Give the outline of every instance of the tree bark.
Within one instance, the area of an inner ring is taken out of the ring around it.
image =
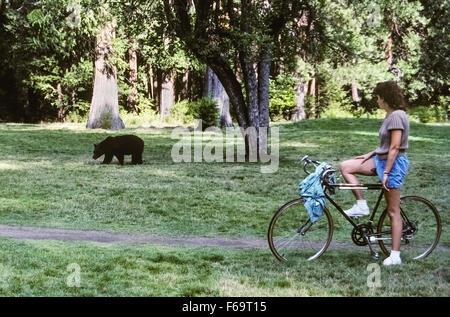
[[[153,70],[151,65],[147,65],[147,84],[146,89],[148,98],[155,98],[154,87],[154,81]]]
[[[308,90],[308,82],[306,82],[296,74],[295,76],[298,78],[298,82],[296,86],[295,87],[295,101],[296,107],[295,107],[291,116],[291,120],[297,122],[295,121],[300,121],[305,119],[307,118],[305,108],[305,100]]]
[[[393,40],[394,24],[390,18],[387,22],[389,28],[388,39],[386,43],[385,44],[385,55],[386,61],[388,65],[388,69],[390,72],[393,66],[393,52],[392,48]]]
[[[160,110],[160,114],[162,117],[166,117],[169,115],[171,107],[174,105],[175,101],[174,87],[174,83],[173,76],[170,74],[163,76],[163,80],[161,84]]]
[[[309,105],[308,103],[309,111],[309,118],[316,118],[316,81],[315,74],[309,82],[308,94],[309,98]]]
[[[129,76],[128,80],[131,87],[131,91],[128,97],[127,101],[129,110],[134,113],[138,113],[138,93],[137,88],[138,76],[137,57],[137,53],[131,46],[128,51],[129,61]],[[130,44],[133,45],[133,41],[131,41]]]
[[[218,56],[218,57],[209,59],[208,64],[219,79],[223,86],[228,96],[235,113],[238,124],[241,129],[245,129],[249,126],[248,119],[248,115],[246,106],[244,98],[242,92],[240,83],[237,81],[236,76],[233,70],[226,63],[223,57]]]
[[[108,57],[111,53],[112,49],[112,42],[115,36],[115,22],[113,21],[105,25],[105,26],[97,38],[97,43],[95,51],[96,56],[93,94],[89,117],[86,127],[90,128],[123,129],[125,126],[119,115],[117,76],[117,70],[115,66],[110,64]]]
[[[58,116],[58,121],[63,122],[65,116],[66,110],[63,103],[63,96],[62,87],[61,83],[58,83],[57,86],[57,92],[58,98],[57,96],[58,104],[58,111],[57,118]]]
[[[446,113],[446,121],[450,121],[450,109],[449,104],[450,103],[446,102],[446,107],[445,105]]]
[[[259,62],[258,73],[258,82],[259,116],[259,126],[268,128],[270,123],[269,104],[269,95],[270,87],[269,89],[270,81],[270,71],[272,59],[272,54],[270,48],[262,48],[261,61]]]
[[[320,87],[319,82],[320,81],[316,80],[316,89],[315,114],[315,118],[319,119],[320,117],[321,119],[321,109],[320,105],[321,101],[320,96]]]
[[[229,98],[223,86],[217,76],[210,67],[206,68],[205,82],[204,95],[209,97],[217,101],[219,107],[220,115],[220,127],[233,127],[233,123],[231,117],[229,109]]]
[[[352,79],[351,89],[352,97],[353,104],[355,105],[356,109],[359,109],[360,105],[360,100],[357,87],[357,83],[355,79]]]

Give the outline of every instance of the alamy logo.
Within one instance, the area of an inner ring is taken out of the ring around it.
[[[69,287],[80,287],[81,285],[81,278],[80,273],[81,269],[79,265],[76,263],[72,263],[67,266],[67,271],[70,272],[70,273],[66,280],[66,285]]]
[[[70,2],[67,7],[67,11],[72,13],[66,19],[68,25],[72,28],[77,28],[81,26],[81,12],[82,8],[79,2]]]
[[[371,2],[367,8],[367,16],[366,22],[369,27],[379,27],[381,24],[381,10],[379,5],[375,3]]]
[[[178,127],[173,130],[171,135],[172,139],[181,139],[172,146],[171,155],[173,162],[225,162],[229,163],[234,162],[246,162],[246,153],[249,162],[270,163],[260,166],[261,173],[274,173],[278,170],[279,160],[279,131],[278,127],[274,127],[270,128],[270,155],[268,150],[269,142],[269,129],[266,127],[261,127],[257,130],[254,126],[244,129],[238,127],[234,128],[227,128],[223,131],[216,127],[211,127],[202,131],[201,126],[203,125],[199,119],[197,128],[193,133],[186,128],[182,127]],[[244,139],[247,139],[247,153]]]
[[[381,271],[380,266],[376,263],[372,263],[368,265],[366,270],[371,273],[368,275],[367,280],[367,285],[368,287],[373,289],[381,287]]]

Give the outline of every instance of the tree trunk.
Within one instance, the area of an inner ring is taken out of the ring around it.
[[[206,68],[205,82],[204,95],[209,97],[217,101],[219,107],[220,117],[220,127],[233,127],[233,124],[229,110],[229,98],[223,86],[217,76],[210,67]]]
[[[269,99],[270,71],[272,59],[272,55],[269,48],[263,48],[261,56],[261,61],[259,62],[258,73],[258,90],[259,112],[259,126],[268,128],[270,124],[269,105]]]
[[[95,65],[94,86],[89,118],[86,127],[88,128],[123,129],[125,126],[119,115],[117,76],[117,70],[115,66],[110,64],[108,57],[111,53],[113,40],[115,35],[114,27],[116,22],[111,22],[106,25],[97,38],[97,43],[95,51],[96,55]]]
[[[161,115],[161,98],[162,92],[163,72],[159,69],[157,68],[153,70],[155,71],[152,83],[153,91],[153,98],[155,102],[156,108],[156,112]]]
[[[360,105],[360,100],[357,87],[357,83],[355,79],[352,79],[351,89],[352,97],[353,104],[355,105],[356,109],[359,109]]]
[[[147,93],[147,97],[150,98],[155,98],[154,87],[154,81],[153,70],[151,65],[147,65],[147,69],[146,84],[145,88]]]
[[[291,120],[297,122],[295,121],[300,121],[306,119],[305,103],[305,99],[308,91],[308,82],[306,82],[296,74],[295,76],[298,78],[298,82],[296,86],[295,87],[295,101],[296,107],[295,107],[291,116]]]
[[[390,20],[388,20],[388,24],[389,30],[387,43],[385,45],[385,57],[388,65],[388,69],[390,72],[393,66],[393,52],[392,47],[393,41],[394,23]]]
[[[73,89],[72,89],[70,94],[71,96],[71,103],[72,107],[75,107],[76,103],[76,91]]]
[[[316,80],[316,89],[315,114],[315,118],[319,119],[320,117],[321,119],[321,107],[320,90],[319,82],[320,81]]]
[[[446,107],[445,105],[446,113],[446,121],[449,121],[450,119],[450,109],[449,104],[450,103],[446,102]]]
[[[223,57],[219,56],[213,59],[212,57],[208,62],[208,65],[213,71],[217,76],[225,89],[235,113],[238,124],[241,129],[245,129],[249,126],[248,121],[248,116],[245,101],[242,92],[240,83],[237,81],[235,73],[226,63]]]
[[[258,142],[257,146],[258,152],[258,159],[263,160],[262,156],[268,155],[268,134],[270,122],[269,106],[270,76],[270,72],[272,57],[270,49],[263,47],[261,54],[261,59],[258,66],[258,93],[259,113]]]
[[[309,113],[308,118],[316,118],[316,81],[315,74],[309,82],[308,94],[309,98],[308,99],[309,102],[308,107]]]
[[[174,87],[174,83],[173,78],[171,74],[165,76],[163,76],[163,80],[161,84],[160,108],[160,114],[162,117],[166,117],[169,115],[171,107],[174,105],[175,100]]]
[[[129,61],[129,78],[128,80],[131,87],[131,91],[128,97],[127,101],[129,110],[134,113],[138,113],[138,93],[137,88],[138,76],[137,57],[137,53],[131,46],[128,51]],[[133,45],[133,41],[131,41],[130,45]]]
[[[62,122],[64,121],[65,113],[66,112],[65,109],[63,102],[63,96],[61,83],[58,83],[57,86],[57,92],[58,98],[57,96],[58,104],[58,111],[57,118],[58,116],[58,121]]]

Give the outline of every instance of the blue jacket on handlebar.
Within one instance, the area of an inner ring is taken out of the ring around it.
[[[321,180],[321,175],[326,169],[329,165],[324,162],[317,166],[314,173],[307,176],[303,181],[299,183],[299,187],[300,195],[304,200],[304,205],[307,210],[309,216],[312,223],[316,222],[322,215],[326,200],[323,186]]]

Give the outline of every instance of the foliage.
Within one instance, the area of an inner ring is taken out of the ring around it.
[[[201,120],[202,126],[202,130],[218,125],[219,115],[218,110],[218,106],[216,101],[208,97],[205,97],[193,102],[188,102],[188,115],[190,115],[195,119]]]
[[[291,75],[287,74],[280,74],[275,80],[271,80],[270,85],[270,97],[269,104],[270,114],[271,120],[275,121],[283,119],[285,120],[289,120],[291,116],[293,110],[295,106],[295,92],[293,88],[296,84],[296,80]]]
[[[101,114],[100,117],[100,127],[107,130],[111,129],[112,115],[110,111],[105,109]]]
[[[245,14],[241,14],[243,2],[209,0],[201,3],[209,10],[201,11],[189,1],[177,1],[173,4],[185,3],[188,9],[186,23],[190,21],[193,30],[188,37],[175,36],[178,31],[187,33],[191,28],[179,29],[180,21],[171,21],[164,8],[165,1],[38,0],[1,1],[0,10],[0,116],[3,121],[77,120],[86,116],[92,96],[93,78],[93,55],[96,37],[102,26],[113,18],[117,21],[116,34],[111,61],[118,69],[119,101],[123,108],[132,87],[128,79],[128,49],[136,50],[138,58],[138,93],[149,98],[157,98],[148,85],[168,74],[182,75],[189,71],[201,75],[212,56],[220,56],[220,68],[225,64],[240,85],[246,77],[241,64],[242,58],[259,63],[262,52],[270,51],[273,59],[271,74],[270,115],[273,120],[288,118],[294,85],[279,78],[280,74],[291,74],[304,82],[316,77],[320,92],[316,99],[307,101],[319,115],[328,109],[342,107],[344,111],[360,117],[377,109],[372,100],[371,91],[377,82],[394,79],[403,87],[411,106],[438,106],[442,97],[450,95],[447,77],[450,71],[448,23],[450,16],[450,1],[404,0],[356,0],[342,1],[324,0],[302,1],[248,1]],[[352,101],[349,86],[352,80],[356,80],[361,100],[358,106]],[[392,57],[391,65],[386,61],[390,50]],[[156,99],[150,103],[156,111]],[[433,120],[448,119],[436,116]],[[174,5],[173,12],[180,8]],[[249,95],[243,92],[242,99]]]
[[[170,110],[170,119],[178,123],[184,123],[182,124],[192,123],[196,119],[201,120],[202,130],[218,125],[219,115],[218,110],[218,106],[216,101],[208,97],[204,97],[192,102],[186,101],[182,101],[175,104]]]
[[[76,5],[76,10],[72,5],[75,1],[63,0],[44,0],[36,2],[20,1],[7,2],[4,11],[0,13],[4,21],[0,27],[0,52],[2,63],[0,74],[0,82],[12,77],[15,83],[15,88],[9,93],[18,94],[16,98],[8,98],[14,105],[4,104],[0,98],[0,107],[8,107],[12,106],[24,108],[25,113],[28,109],[23,104],[29,95],[27,102],[33,104],[34,112],[25,115],[31,120],[41,119],[43,109],[53,108],[62,108],[66,111],[81,111],[77,108],[76,98],[89,99],[86,93],[92,85],[92,66],[91,53],[98,25],[103,21],[101,12],[104,6],[99,5],[95,0],[83,0]],[[61,92],[56,88],[61,84]]]
[[[410,110],[409,113],[410,118],[415,119],[416,119],[420,122],[424,123],[437,122],[441,122],[446,120],[446,115],[447,115],[445,107],[442,105],[437,105],[433,106],[418,106]]]
[[[176,122],[181,122],[185,124],[193,122],[194,118],[190,110],[189,104],[190,105],[189,101],[183,101],[176,103],[170,110],[170,117]]]

